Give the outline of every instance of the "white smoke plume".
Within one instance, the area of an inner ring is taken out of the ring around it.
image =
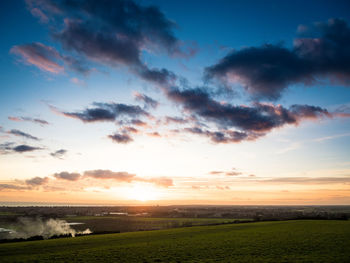
[[[42,236],[45,240],[53,236],[67,235],[71,235],[73,237],[79,234],[89,234],[93,233],[88,228],[83,231],[78,231],[70,227],[66,220],[55,219],[29,218],[23,217],[19,218],[17,224],[15,224],[10,228],[13,230],[10,234],[10,238],[27,238],[35,236]]]

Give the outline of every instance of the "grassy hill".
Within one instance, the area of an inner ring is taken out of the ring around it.
[[[209,226],[202,226],[164,230],[102,235],[28,242],[0,244],[0,262],[7,262],[139,262],[333,262],[350,262],[350,221],[321,221],[306,220],[300,221],[263,222],[255,223]]]

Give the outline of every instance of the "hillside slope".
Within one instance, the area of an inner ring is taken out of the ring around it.
[[[300,221],[267,222],[225,225],[192,227],[164,230],[90,236],[50,240],[0,244],[0,254],[1,262],[135,262],[333,262],[350,262],[350,221],[319,221],[306,220]]]

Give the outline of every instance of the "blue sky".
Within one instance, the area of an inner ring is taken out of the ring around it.
[[[350,121],[349,63],[350,19],[348,1],[171,1],[28,1],[1,1],[0,88],[0,197],[5,201],[39,201],[125,204],[143,202],[167,204],[181,202],[227,204],[348,204],[350,200]]]

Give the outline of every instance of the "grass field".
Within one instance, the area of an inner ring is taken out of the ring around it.
[[[120,217],[116,216],[103,216],[99,217],[93,216],[80,216],[78,217],[71,217],[61,218],[69,222],[74,222],[85,223],[81,225],[76,225],[72,227],[78,230],[83,230],[87,228],[91,229],[94,233],[107,232],[128,232],[144,230],[155,230],[171,228],[177,227],[192,226],[208,225],[230,223],[241,220],[239,219],[211,218],[161,218],[139,217],[129,217],[124,216]],[[245,221],[249,221],[248,219],[244,219]]]
[[[210,226],[203,226],[162,230],[90,236],[51,240],[0,244],[0,262],[7,262],[333,262],[350,262],[350,221],[322,221],[302,220],[296,221],[263,222],[253,223]]]

